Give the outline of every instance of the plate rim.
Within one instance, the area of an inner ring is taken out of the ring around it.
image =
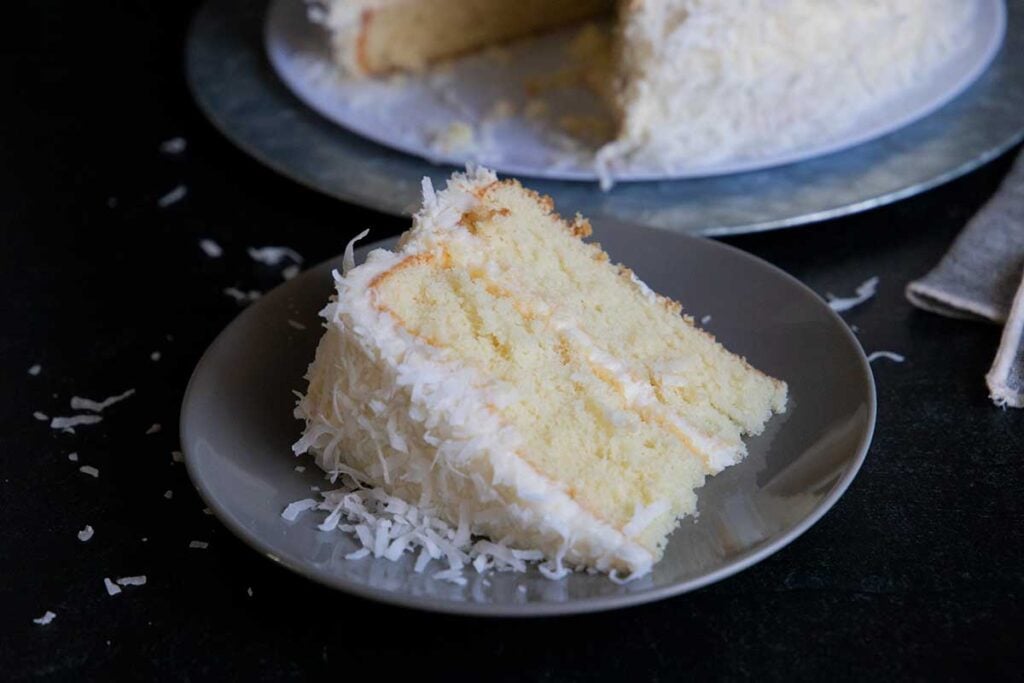
[[[846,322],[814,290],[776,265],[729,244],[681,233],[674,233],[679,239],[709,242],[756,267],[764,267],[818,301],[845,337],[858,360],[865,382],[867,404],[866,429],[859,439],[847,470],[809,513],[780,536],[720,568],[693,579],[639,592],[583,598],[563,603],[519,603],[515,604],[460,602],[431,597],[384,591],[339,575],[330,576],[311,571],[302,563],[277,555],[273,546],[235,521],[220,504],[198,471],[197,455],[191,452],[187,435],[191,431],[189,407],[197,388],[198,379],[212,362],[213,351],[227,342],[227,334],[241,319],[257,316],[260,305],[270,299],[284,296],[290,287],[301,280],[314,278],[319,271],[339,259],[340,255],[333,256],[311,267],[292,280],[281,283],[229,321],[205,349],[189,378],[181,403],[178,434],[189,478],[200,497],[213,514],[238,540],[264,557],[306,579],[335,590],[364,599],[389,605],[431,612],[469,616],[525,618],[590,613],[643,605],[688,593],[733,576],[781,551],[805,533],[833,508],[846,492],[859,472],[869,452],[877,423],[877,391],[872,369],[862,346]],[[356,256],[362,256],[398,238],[390,237],[359,246]],[[639,225],[631,225],[630,229],[653,230]]]
[[[614,183],[640,183],[697,180],[770,170],[839,153],[897,132],[935,113],[955,100],[981,78],[991,65],[1005,42],[1008,23],[1008,14],[1005,0],[982,0],[988,7],[978,7],[992,12],[991,30],[984,34],[984,49],[977,54],[972,67],[945,88],[928,88],[938,94],[919,106],[903,110],[901,114],[874,126],[858,126],[826,143],[772,155],[765,158],[744,159],[665,172],[651,169],[613,173]],[[463,167],[467,164],[483,164],[503,175],[550,181],[574,183],[596,183],[601,179],[596,171],[583,169],[561,170],[526,165],[477,161],[464,155],[429,151],[425,145],[406,144],[403,140],[376,133],[365,127],[351,125],[319,102],[302,80],[290,78],[289,61],[282,51],[272,49],[272,45],[282,37],[274,30],[280,23],[273,20],[288,11],[287,5],[300,0],[269,0],[263,16],[261,35],[261,47],[275,77],[301,104],[332,125],[348,133],[395,152],[413,157],[430,164]],[[332,67],[329,61],[317,62]]]

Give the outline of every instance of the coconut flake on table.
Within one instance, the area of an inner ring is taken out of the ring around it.
[[[120,586],[141,586],[146,584],[148,578],[144,575],[137,576],[133,576],[123,577],[116,579],[116,584]]]
[[[151,361],[156,362],[160,360],[161,358],[161,354],[159,351],[155,351],[150,354],[150,357]]]
[[[171,452],[172,462],[183,462],[184,458],[181,451],[175,450]]]
[[[78,452],[72,452],[67,455],[69,461],[76,462],[78,461],[79,457],[77,453]]]
[[[114,596],[122,592],[122,589],[108,578],[105,577],[103,581],[104,581],[104,585],[109,596]]]
[[[305,466],[299,465],[294,468],[295,471],[300,472],[300,473],[305,471]]]
[[[88,465],[84,465],[79,468],[79,471],[90,476],[97,479],[99,475],[99,471],[96,467]]]
[[[181,201],[187,195],[187,188],[183,185],[179,184],[171,190],[159,198],[157,203],[160,208],[166,208]]]
[[[108,407],[126,399],[135,394],[135,389],[131,388],[118,395],[111,396],[101,401],[95,401],[90,399],[77,396],[72,397],[70,403],[72,410],[85,410],[93,412],[101,412]]]
[[[837,312],[845,312],[865,302],[876,294],[879,281],[879,277],[875,276],[870,278],[857,287],[855,296],[849,297],[837,297],[831,293],[827,293],[828,304],[831,309]]]
[[[711,322],[712,318],[713,317],[710,314],[703,316],[700,321],[702,325],[705,325]]]
[[[157,423],[153,423],[145,432],[146,435],[150,435],[155,434],[160,432],[162,428],[161,424]]]
[[[212,510],[208,507],[204,507],[202,510],[203,514],[208,515],[213,515]]]
[[[32,414],[34,418],[40,421],[50,421],[50,417],[40,411],[36,411]]]
[[[171,155],[175,155],[183,153],[187,147],[187,142],[183,137],[175,136],[162,142],[159,147],[160,152]]]
[[[77,537],[79,541],[83,542],[87,542],[93,537],[94,533],[94,529],[91,525],[87,525],[77,533]]]
[[[224,294],[234,299],[238,303],[249,303],[258,300],[261,296],[261,292],[255,290],[243,291],[235,287],[228,287],[223,290]]]
[[[875,351],[868,355],[868,363],[878,359],[886,359],[898,363],[902,363],[905,361],[905,357],[901,354],[889,351]]]
[[[98,423],[102,421],[102,417],[98,415],[87,414],[65,417],[53,417],[50,422],[50,427],[54,429],[60,429],[70,433],[74,433],[74,428],[78,426],[91,425]]]
[[[297,330],[307,330],[306,326],[292,319],[288,319],[287,323],[293,328]]]
[[[304,260],[300,254],[291,248],[282,246],[266,246],[257,248],[251,247],[247,248],[248,255],[255,261],[270,266],[277,266],[287,258],[297,264],[302,264]]]
[[[248,587],[247,590],[247,595],[250,597],[254,596],[253,595],[253,591],[251,587]]]
[[[223,254],[223,248],[215,241],[208,238],[199,239],[199,246],[208,258],[220,258]]]
[[[171,500],[173,497],[173,491],[171,490],[167,490],[163,495],[164,499]]]
[[[29,375],[33,376],[37,376],[41,373],[42,367],[38,364],[34,364],[27,371]]]
[[[301,272],[299,266],[294,264],[286,267],[282,270],[282,276],[285,280],[289,280],[293,279]]]
[[[208,543],[203,541],[194,540],[190,542],[188,547],[191,549],[207,549],[209,545]]]
[[[48,610],[40,617],[32,619],[34,623],[40,625],[47,625],[51,623],[57,616],[54,612]]]

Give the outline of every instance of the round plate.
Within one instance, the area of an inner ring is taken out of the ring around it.
[[[856,475],[869,446],[875,422],[875,391],[871,371],[859,344],[842,320],[813,292],[774,266],[720,243],[608,221],[595,222],[595,235],[614,260],[626,263],[656,290],[678,299],[696,319],[711,315],[706,328],[730,349],[747,357],[755,366],[790,383],[789,411],[771,420],[764,434],[748,440],[749,456],[700,488],[697,521],[687,520],[671,535],[664,557],[648,576],[620,586],[605,577],[580,573],[552,582],[532,568],[525,574],[468,572],[464,588],[413,571],[411,555],[396,563],[383,559],[344,560],[358,543],[342,532],[320,532],[316,527],[324,513],[306,513],[290,524],[279,515],[289,502],[312,496],[310,486],[331,487],[307,456],[298,461],[289,450],[302,428],[292,416],[296,390],[305,390],[304,374],[323,330],[317,315],[333,292],[330,270],[340,267],[340,257],[321,265],[267,294],[230,324],[200,360],[185,394],[181,417],[181,441],[190,475],[204,501],[231,531],[270,559],[323,584],[372,599],[429,610],[486,615],[533,615],[594,611],[652,601],[692,590],[734,574],[774,553],[805,531],[837,501]],[[293,469],[299,462],[307,467],[301,474]],[[360,261],[368,248],[356,251]]]
[[[272,0],[267,13],[265,39],[267,55],[279,76],[297,97],[326,118],[377,143],[436,162],[461,166],[471,161],[505,174],[551,179],[597,181],[593,158],[596,148],[565,151],[566,137],[551,125],[538,125],[519,113],[494,124],[486,123],[491,106],[501,99],[512,103],[518,113],[524,110],[529,83],[566,66],[565,48],[580,29],[575,27],[511,43],[500,60],[485,52],[454,60],[443,68],[416,75],[403,75],[396,83],[387,79],[342,79],[331,61],[327,32],[307,19],[304,0]],[[812,145],[756,157],[698,165],[682,163],[668,170],[636,162],[615,171],[616,182],[702,177],[758,170],[800,161],[845,149],[901,128],[948,103],[978,78],[988,65],[1003,41],[1006,15],[1003,0],[973,0],[977,10],[956,51],[925,80],[919,81],[879,107],[865,112],[852,126]],[[550,108],[549,123],[564,116],[589,117],[606,109],[596,95],[576,86],[539,95]],[[477,132],[477,143],[462,151],[448,151],[436,143],[454,121],[469,122]]]
[[[531,182],[531,187],[554,198],[564,212],[585,211],[591,218],[612,217],[662,229],[693,234],[724,235],[793,226],[865,210],[909,196],[956,177],[1001,154],[1024,136],[1024,58],[1024,0],[1007,0],[1008,26],[1005,42],[988,70],[963,94],[937,112],[897,132],[842,152],[792,165],[738,175],[699,179],[620,184],[605,194],[594,184],[548,180]],[[315,113],[289,92],[271,68],[263,49],[264,4],[247,0],[211,0],[196,15],[186,45],[187,76],[196,101],[212,122],[238,146],[280,173],[319,191],[388,213],[409,214],[419,205],[420,180],[426,174],[441,184],[452,170],[381,146],[347,132]]]

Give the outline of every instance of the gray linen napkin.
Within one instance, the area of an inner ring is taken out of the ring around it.
[[[1024,407],[1024,154],[1021,154],[995,195],[971,220],[941,261],[931,272],[907,286],[906,294],[911,303],[921,308],[947,316],[991,321],[1004,324],[1004,331],[994,363],[986,378],[992,400],[999,406]]]

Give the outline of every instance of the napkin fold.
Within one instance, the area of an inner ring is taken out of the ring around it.
[[[1004,324],[1004,331],[995,359],[986,379],[992,400],[999,406],[1024,407],[1024,155],[1020,155],[999,189],[984,207],[973,217],[937,266],[921,279],[911,282],[905,291],[909,301],[920,308],[951,317],[989,321]]]

